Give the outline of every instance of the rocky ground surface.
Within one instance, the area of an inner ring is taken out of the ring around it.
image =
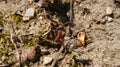
[[[15,67],[19,66],[24,67],[48,67],[54,65],[54,67],[120,67],[120,35],[120,0],[74,0],[72,9],[68,0],[16,0],[0,0],[0,67]],[[83,41],[79,40],[79,37],[83,35],[78,35],[80,32],[85,33],[85,45],[84,43],[84,39],[83,37]],[[71,15],[74,22],[70,22],[69,18],[71,18]],[[73,15],[72,16],[70,10],[71,8],[72,10]],[[57,58],[57,61],[54,60]],[[56,56],[58,55],[59,57]],[[55,61],[55,66],[54,64]]]

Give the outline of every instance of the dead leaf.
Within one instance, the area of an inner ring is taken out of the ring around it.
[[[62,35],[62,30],[58,30],[57,35],[55,39],[55,42],[60,42],[60,39]]]
[[[77,36],[78,39],[83,46],[85,45],[85,34],[86,36],[85,32],[79,32]]]

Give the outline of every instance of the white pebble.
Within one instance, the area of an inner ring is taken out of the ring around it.
[[[113,8],[111,7],[107,7],[106,10],[106,14],[109,15],[113,13]]]
[[[53,58],[49,57],[44,57],[43,62],[44,65],[51,63]]]
[[[35,13],[35,9],[34,8],[30,8],[26,10],[26,12],[23,17],[23,21],[27,21],[34,17]]]
[[[40,20],[44,19],[41,15],[39,18]]]
[[[112,17],[108,17],[108,22],[112,22],[113,20],[113,18]]]
[[[2,56],[1,60],[2,58],[2,62],[3,61],[7,59],[7,57],[6,56]]]

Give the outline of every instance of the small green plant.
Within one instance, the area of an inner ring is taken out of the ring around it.
[[[3,35],[4,36],[0,36],[0,58],[2,58],[3,56],[7,58],[2,62],[5,64],[11,63],[13,59],[12,59],[14,54],[12,52],[14,49],[14,47],[11,43],[9,36]],[[0,59],[0,60],[1,60],[2,59]]]
[[[4,14],[1,12],[0,13],[0,25],[1,25],[5,22],[7,22],[7,20],[8,19],[4,18]]]
[[[13,24],[13,28],[16,29],[18,29],[20,25],[20,23],[17,23],[22,21],[22,17],[18,14],[10,14],[10,17],[9,15],[11,23]]]
[[[10,14],[11,21],[17,23],[15,22],[20,22],[22,20],[20,15],[16,14]]]

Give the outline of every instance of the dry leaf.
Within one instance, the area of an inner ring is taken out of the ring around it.
[[[85,32],[79,32],[77,36],[78,39],[83,46],[85,45]]]
[[[60,42],[60,39],[62,35],[62,30],[58,30],[57,35],[55,39],[55,42]]]

